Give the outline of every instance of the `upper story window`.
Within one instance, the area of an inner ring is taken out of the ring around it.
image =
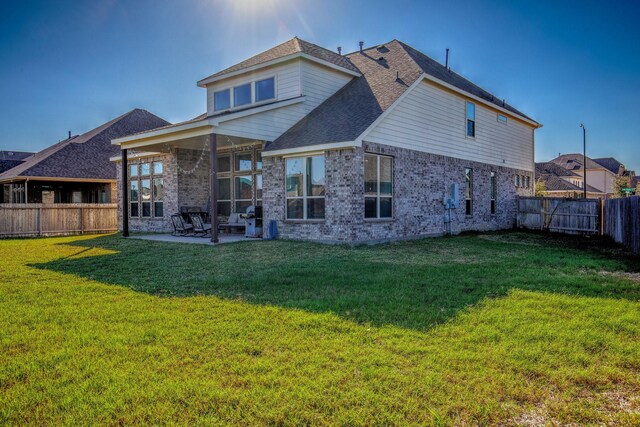
[[[231,106],[230,89],[214,92],[214,110],[216,111],[229,109]]]
[[[506,116],[501,114],[498,114],[497,117],[498,122],[505,123],[507,123],[508,120]]]
[[[264,102],[276,98],[275,89],[275,77],[271,77],[264,79],[247,83],[214,92],[213,98],[214,104],[214,111],[221,111],[244,106],[256,103]]]
[[[467,102],[466,110],[467,126],[467,136],[473,138],[475,137],[476,126],[475,125],[475,104],[471,102]]]
[[[272,77],[270,78],[258,81],[255,84],[255,102],[259,102],[275,98],[275,78]]]
[[[252,103],[252,99],[251,82],[243,85],[234,87],[233,89],[234,95],[234,107],[246,105]]]

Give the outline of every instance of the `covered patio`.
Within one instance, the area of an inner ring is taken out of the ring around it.
[[[170,126],[141,134],[114,140],[113,143],[121,146],[120,169],[120,190],[122,201],[121,226],[123,236],[129,237],[131,224],[135,231],[167,232],[173,229],[171,216],[180,214],[187,223],[190,217],[189,213],[198,212],[211,226],[210,243],[217,243],[244,240],[244,233],[237,235],[219,232],[219,225],[225,223],[235,213],[244,213],[248,207],[262,205],[262,152],[265,142],[251,138],[218,133],[216,128],[207,118]],[[166,236],[168,240],[191,242],[208,240],[203,238]],[[150,240],[158,239],[160,235],[134,236]]]

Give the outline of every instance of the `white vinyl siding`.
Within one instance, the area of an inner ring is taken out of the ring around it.
[[[528,171],[533,171],[534,164],[532,127],[515,119],[504,123],[496,121],[496,111],[475,101],[475,116],[476,126],[475,139],[471,140],[466,137],[466,99],[460,95],[454,94],[438,87],[433,82],[423,82],[410,93],[364,138],[368,141],[457,158]]]
[[[304,102],[221,123],[218,129],[220,133],[270,141],[274,140],[350,81],[352,76],[303,60],[298,60],[276,67],[272,67],[270,71],[265,71],[264,76],[273,75],[276,69],[276,96],[278,100],[282,100],[302,95],[306,96]],[[252,78],[259,79],[254,73]]]

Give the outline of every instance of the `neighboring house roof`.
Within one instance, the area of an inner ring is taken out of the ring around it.
[[[563,167],[555,163],[551,162],[539,162],[535,164],[536,171],[536,175],[550,175],[561,176],[578,177],[583,178],[574,172]]]
[[[583,167],[583,161],[584,163],[583,155],[579,153],[573,153],[561,155],[550,161],[555,163],[569,170],[581,170]],[[587,157],[586,159],[587,163],[587,169],[602,169],[604,168],[601,164],[597,163],[591,158]]]
[[[14,151],[6,150],[8,151],[0,151],[0,173],[10,169],[18,165],[23,162],[25,158],[33,154],[32,152],[28,152]]]
[[[81,135],[77,135],[57,143],[37,153],[25,158],[23,162],[15,167],[0,174],[0,181],[6,181],[18,178],[41,177],[76,179],[103,179],[116,180],[116,167],[109,159],[121,150],[110,143],[112,139],[132,134],[141,131],[168,125],[168,122],[147,111],[139,109],[135,109]]]
[[[594,161],[610,171],[615,174],[619,175],[622,167],[624,170],[624,165],[613,157],[609,157],[607,158],[599,158],[593,159]]]
[[[404,93],[424,74],[428,74],[453,86],[522,117],[532,120],[520,112],[422,53],[397,40],[393,40],[387,43],[352,53],[346,56],[362,75],[353,79],[278,138],[266,146],[266,151],[272,151],[338,142],[354,141]]]
[[[199,84],[211,79],[215,79],[234,72],[249,68],[292,55],[299,53],[306,54],[310,56],[330,63],[355,73],[359,73],[359,70],[350,62],[348,58],[337,53],[295,37],[294,38],[259,54],[207,77],[201,80]]]
[[[545,183],[546,191],[552,192],[559,191],[566,191],[583,192],[584,189],[573,184],[558,176],[552,175],[539,175],[539,179]],[[587,184],[587,192],[592,193],[602,193],[601,191]]]
[[[640,176],[633,176],[632,179],[631,184],[632,182],[632,187],[636,188],[639,184],[640,186]]]

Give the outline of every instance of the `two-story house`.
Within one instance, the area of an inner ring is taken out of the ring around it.
[[[587,185],[592,187],[604,195],[604,198],[614,195],[614,185],[617,178],[623,176],[629,176],[629,178],[635,176],[635,171],[627,171],[624,165],[613,157],[592,159],[586,156],[586,177]],[[562,154],[550,161],[577,175],[583,180],[585,176],[584,158],[583,154],[574,153],[570,154]]]
[[[115,157],[126,203],[120,198],[121,224],[133,230],[170,231],[170,215],[186,205],[211,209],[213,221],[221,221],[232,212],[243,212],[249,205],[263,205],[264,224],[276,224],[280,237],[323,241],[364,242],[444,234],[451,216],[451,231],[504,229],[514,225],[517,195],[532,195],[534,178],[534,131],[541,126],[534,120],[434,60],[398,40],[343,55],[295,38],[197,82],[207,93],[207,113],[188,121],[111,141],[122,149],[122,156]],[[442,199],[457,198],[460,202],[448,213]],[[212,239],[217,240],[215,224]]]

